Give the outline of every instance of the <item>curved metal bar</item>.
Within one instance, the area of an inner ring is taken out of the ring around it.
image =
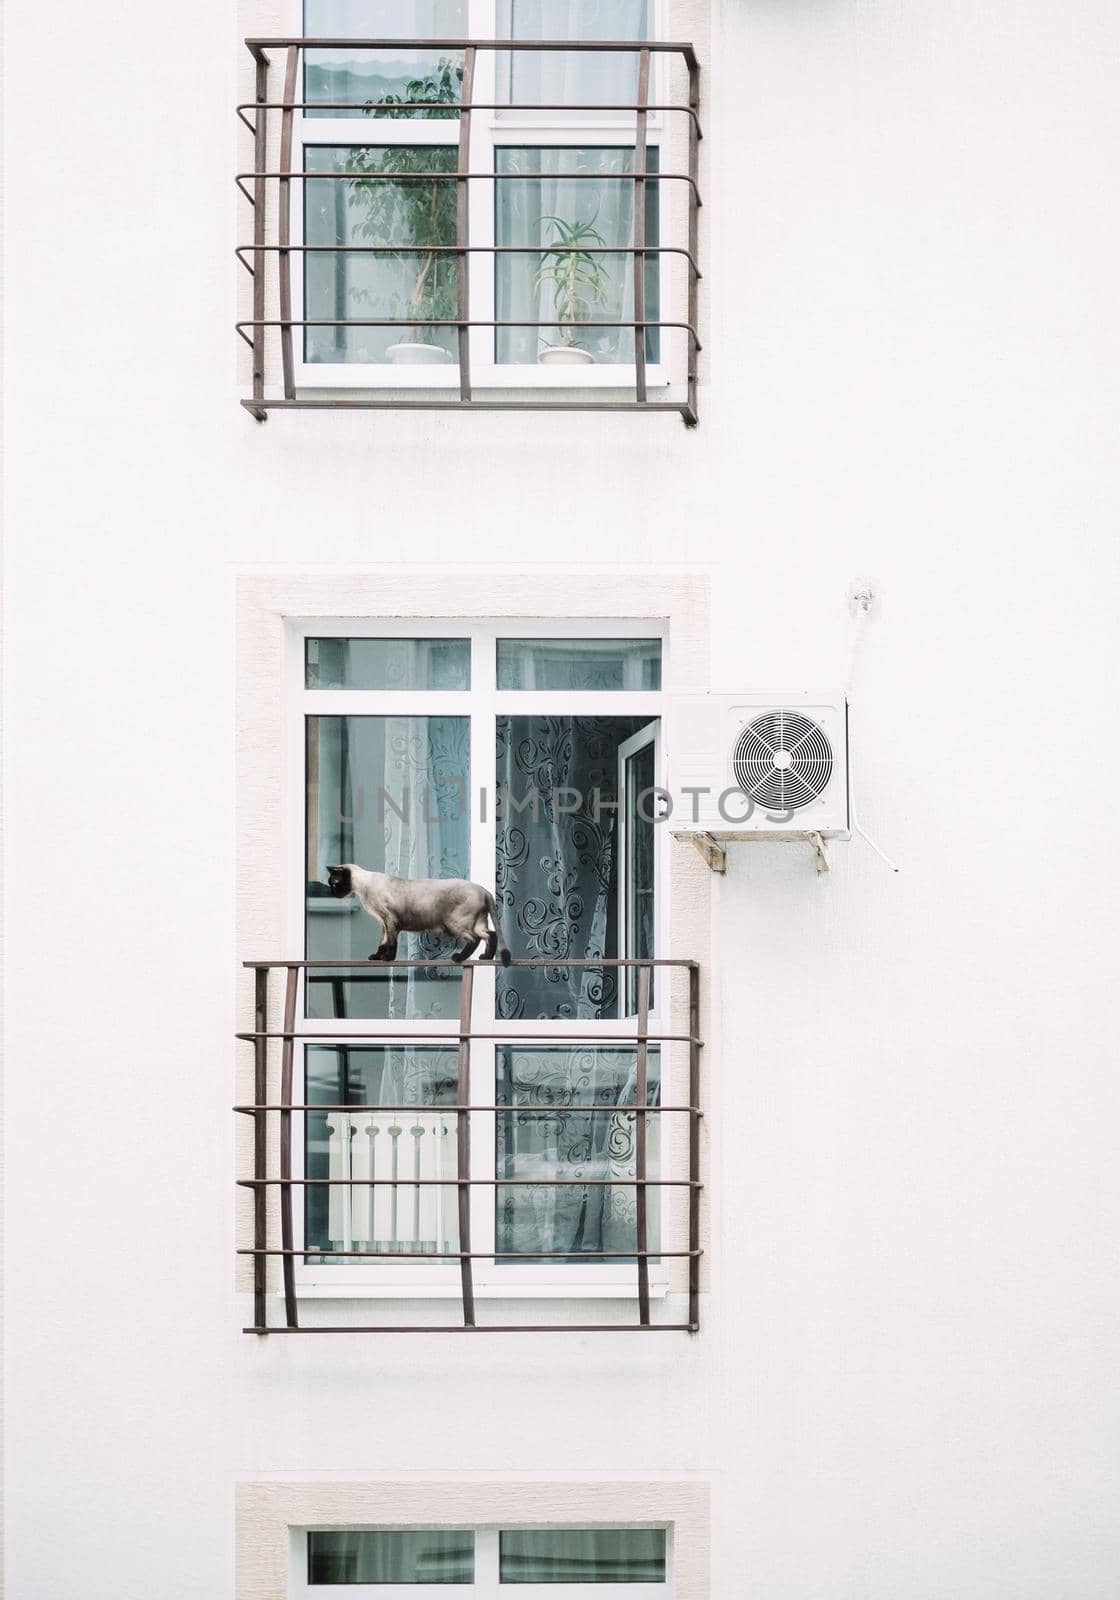
[[[384,50],[387,46],[397,50],[429,52],[451,49],[464,50],[469,47],[499,53],[636,54],[644,45],[657,54],[680,54],[689,66],[697,61],[694,46],[688,41],[603,41],[543,40],[523,41],[500,39],[428,38],[415,39],[339,38],[298,36],[283,38],[246,37],[245,46],[257,59],[269,49],[282,49],[294,46],[304,49]]]
[[[464,99],[454,104],[473,110],[520,111],[561,111],[582,112],[589,111],[632,112],[638,109],[634,103],[520,102],[480,102],[472,99],[468,104]],[[413,120],[402,116],[394,107],[395,116],[376,117],[376,111],[386,109],[361,102],[293,101],[263,101],[267,109],[283,109],[290,104],[291,109],[301,111],[329,111],[333,110],[358,112],[372,120]],[[673,102],[650,102],[647,109],[652,112],[680,113],[693,119],[699,129],[698,113],[692,106]],[[408,103],[407,111],[436,110],[447,112],[447,102],[417,102]],[[241,102],[234,110],[251,132],[254,126],[243,113],[256,109],[256,102]]]
[[[465,403],[471,399],[470,366],[470,284],[467,258],[463,252],[469,243],[469,187],[471,111],[470,102],[475,70],[476,54],[473,46],[465,51],[462,82],[462,99],[464,103],[459,120],[458,175],[460,180],[457,192],[456,219],[456,275],[458,326],[457,334],[459,365],[460,397]]]
[[[384,181],[393,183],[412,182],[511,181],[541,181],[554,179],[556,175],[537,171],[511,172],[466,172],[451,171],[422,173],[362,173],[359,180],[363,183]],[[630,183],[637,177],[654,181],[677,181],[690,185],[696,194],[698,204],[702,204],[698,191],[697,180],[688,173],[643,170],[634,172],[614,173],[570,172],[564,174],[564,181],[614,181]],[[287,179],[356,182],[360,177],[350,172],[280,171],[237,172],[234,180],[250,200],[241,180],[274,180]]]
[[[638,973],[638,1000],[635,1081],[635,1204],[639,1322],[645,1327],[650,1319],[650,1293],[648,1261],[647,1160],[648,1040],[650,976],[649,968],[642,966]]]
[[[234,1112],[255,1115],[259,1112],[276,1112],[285,1110],[330,1113],[357,1113],[380,1112],[395,1114],[430,1112],[450,1115],[462,1111],[517,1113],[519,1117],[523,1115],[556,1116],[557,1106],[526,1106],[510,1104],[454,1103],[365,1104],[353,1102],[337,1103],[316,1102],[287,1106],[275,1103],[232,1106]],[[647,1106],[647,1115],[659,1115],[665,1112],[687,1114],[699,1118],[705,1114],[695,1105],[662,1105]],[[617,1105],[575,1105],[565,1109],[582,1114],[616,1115],[620,1109]]]
[[[340,958],[336,960],[320,958],[243,959],[242,966],[247,969],[264,968],[286,970],[296,968],[316,973],[349,970],[368,973],[373,965],[383,970],[402,969],[431,969],[474,965],[497,966],[494,962],[461,963],[452,956],[431,958],[400,958],[372,963],[367,959]],[[556,967],[623,968],[628,967],[673,968],[699,972],[699,963],[692,958],[646,957],[565,957],[559,959],[555,957],[513,957],[507,970]]]
[[[571,1261],[573,1252],[569,1249],[557,1251],[537,1251],[521,1249],[515,1251],[463,1252],[345,1250],[304,1246],[291,1252],[297,1256],[311,1256],[348,1258],[357,1257],[387,1261],[406,1259],[458,1261],[464,1256],[474,1260],[541,1260],[556,1259]],[[615,1259],[628,1262],[635,1260],[636,1251],[589,1251],[579,1250],[580,1260]],[[685,1258],[704,1253],[688,1250],[670,1251],[658,1249],[647,1253],[654,1260]],[[244,1256],[283,1256],[286,1252],[275,1247],[259,1251],[251,1248],[240,1248],[235,1253]]]
[[[470,1055],[473,996],[473,972],[464,972],[460,1008],[460,1029],[458,1049],[458,1097],[461,1104],[457,1114],[457,1200],[461,1274],[461,1290],[464,1324],[471,1325],[475,1320],[473,1277],[470,1252],[471,1238],[470,1194],[472,1182],[470,1174]]]
[[[280,1112],[280,1179],[263,1181],[281,1184],[281,1229],[282,1243],[286,1250],[292,1249],[294,1240],[291,1188],[294,1182],[302,1186],[310,1180],[293,1180],[291,1172],[291,1110],[294,1056],[294,1033],[299,971],[295,968],[288,968],[284,1006],[284,1030],[289,1036],[283,1042],[281,1064],[281,1100],[289,1108]],[[294,1263],[290,1256],[284,1258],[283,1282],[287,1325],[290,1329],[298,1326],[298,1312],[295,1292]]]
[[[289,399],[295,399],[294,371],[291,318],[291,261],[288,251],[291,229],[291,204],[290,181],[286,176],[280,181],[278,204],[278,246],[279,306],[281,319],[287,321],[281,332],[281,351],[284,395]],[[298,74],[299,52],[293,45],[287,52],[284,95],[285,105],[281,120],[280,164],[281,171],[290,171],[293,133],[293,112],[290,102],[294,98]]]
[[[648,397],[646,363],[646,291],[645,280],[646,260],[643,247],[646,239],[647,161],[647,111],[650,71],[650,52],[644,48],[639,56],[638,105],[635,120],[634,176],[633,235],[635,250],[633,261],[635,392],[637,402],[645,403]],[[646,1310],[648,1316],[648,1284]]]
[[[456,1178],[410,1178],[405,1180],[398,1177],[365,1179],[363,1183],[396,1187],[420,1185],[430,1187],[535,1187],[575,1186],[580,1187],[633,1187],[636,1180],[620,1180],[616,1177],[600,1179],[551,1177],[547,1179],[473,1178],[468,1176]],[[260,1186],[313,1187],[354,1187],[354,1178],[295,1178],[289,1175],[276,1178],[236,1180],[236,1186],[253,1189]],[[690,1179],[676,1179],[646,1178],[643,1182],[648,1187],[699,1188],[703,1186]],[[299,1253],[315,1254],[322,1253],[311,1248]],[[503,1107],[507,1111],[517,1111],[518,1107]]]

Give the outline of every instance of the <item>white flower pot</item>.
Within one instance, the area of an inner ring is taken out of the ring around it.
[[[595,358],[592,353],[574,345],[561,345],[559,346],[545,346],[539,353],[538,360],[540,364],[571,365],[583,365],[594,363]]]
[[[449,351],[439,345],[418,341],[410,341],[390,345],[386,352],[390,364],[448,364],[453,359]]]

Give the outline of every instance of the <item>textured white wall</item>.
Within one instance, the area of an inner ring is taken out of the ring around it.
[[[713,1476],[713,1593],[722,1600],[1112,1599],[1120,1586],[1116,1094],[1107,957],[1114,943],[1109,680],[1115,596],[1118,229],[1112,204],[1120,15],[1108,1],[719,0],[706,102],[711,377],[695,434],[670,419],[306,415],[252,424],[234,395],[236,37],[229,5],[92,7],[10,0],[7,19],[9,179],[8,914],[8,1594],[15,1600],[227,1600],[233,1593],[233,1480],[380,1473]],[[860,667],[856,752],[866,822],[904,864],[895,879],[859,844],[837,848],[832,879],[818,881],[799,852],[738,849],[712,903],[722,1050],[714,1065],[715,1291],[699,1340],[364,1342],[243,1339],[231,1289],[234,569],[255,564],[350,566],[407,559],[426,563],[680,565],[713,573],[716,683],[825,682],[843,672],[848,578],[870,571],[885,595]]]

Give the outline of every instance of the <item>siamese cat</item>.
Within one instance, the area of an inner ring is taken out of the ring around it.
[[[368,870],[352,863],[327,867],[330,892],[341,900],[353,891],[364,910],[380,922],[382,930],[381,943],[368,959],[388,961],[395,959],[400,932],[432,933],[466,941],[451,959],[464,963],[484,939],[486,943],[482,959],[493,960],[497,952],[503,965],[508,966],[512,956],[503,939],[495,899],[483,886],[461,879],[406,879]]]

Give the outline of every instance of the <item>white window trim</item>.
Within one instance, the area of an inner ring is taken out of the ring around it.
[[[305,715],[469,715],[471,722],[471,875],[492,889],[496,847],[492,768],[481,764],[492,749],[496,715],[542,713],[660,717],[672,668],[667,624],[655,619],[469,618],[289,619],[286,626],[284,836],[285,948],[303,951],[305,894],[304,727]],[[659,637],[662,641],[662,689],[655,691],[600,691],[576,694],[528,690],[504,691],[496,689],[497,640],[509,637]],[[463,637],[471,639],[471,689],[446,691],[374,690],[307,690],[304,676],[305,639],[313,637]],[[309,1265],[296,1257],[296,1294],[303,1299],[458,1299],[462,1290],[458,1263],[429,1264]],[[511,1265],[476,1259],[472,1267],[477,1299],[632,1299],[636,1293],[634,1264],[610,1263]],[[671,921],[668,828],[659,828],[655,836],[656,952],[668,950]],[[604,1044],[633,1034],[633,1019],[533,1021],[532,1031],[562,1040],[574,1034],[601,1033]],[[494,1018],[495,969],[481,962],[475,973],[475,1020],[486,1019],[485,1030],[516,1039],[526,1024]],[[478,1040],[472,1045],[471,1098],[477,1104],[493,1103],[495,1044]],[[478,1186],[471,1192],[472,1249],[493,1240],[495,1189]],[[481,1114],[473,1119],[472,1170],[478,1176],[494,1174],[494,1117]],[[370,1032],[369,1020],[302,1018],[299,1025],[307,1035]],[[650,1263],[650,1297],[663,1300],[669,1292],[669,1259]],[[303,1178],[304,1117],[293,1115],[293,1178]],[[665,983],[657,986],[649,1023],[653,1032],[666,1028]],[[394,1033],[433,1031],[430,1021],[393,1020]],[[303,1207],[294,1206],[295,1248],[302,1246]],[[483,815],[477,803],[479,779],[485,781],[491,800]],[[662,1082],[662,1099],[687,1099],[687,1094]],[[664,782],[659,740],[656,757],[658,783]],[[447,1019],[448,1042],[457,1038],[455,1020]]]
[[[606,120],[589,113],[579,119],[479,110],[471,114],[469,171],[492,172],[500,146],[585,144],[634,147],[634,127],[624,112]],[[535,364],[498,364],[494,359],[495,329],[482,327],[468,330],[472,388],[479,390],[633,390],[637,365],[623,362],[566,369]],[[382,363],[308,363],[304,358],[306,329],[293,329],[293,376],[297,392],[372,390],[436,390],[452,398],[459,393],[458,363],[411,367]],[[293,147],[300,171],[308,170],[302,153],[307,145],[439,144],[458,149],[458,119],[359,119],[309,116],[297,111],[292,117]],[[494,317],[496,257],[474,252],[468,259],[471,315],[482,319]],[[495,225],[492,183],[469,183],[469,237],[477,243],[493,242]],[[497,22],[497,0],[468,0],[470,38],[494,39]],[[477,56],[474,100],[495,102],[496,51],[480,51]],[[684,394],[684,383],[676,382],[665,359],[647,363],[647,385],[665,400]],[[304,180],[290,185],[290,224],[292,244],[304,245]],[[647,145],[663,154],[668,143],[670,115],[652,111],[647,118]],[[291,253],[292,305],[298,318],[305,316],[303,250]],[[661,321],[683,320],[683,309],[675,304],[672,272],[660,271]],[[651,61],[650,101],[664,101],[668,72],[665,56],[655,52]],[[285,0],[293,36],[303,35],[303,0]],[[667,0],[653,0],[653,39],[663,39]],[[669,209],[663,184],[660,244],[664,243]],[[672,334],[662,329],[662,352]]]
[[[448,1600],[448,1595],[460,1595],[466,1600],[555,1600],[673,1600],[673,1528],[662,1524],[612,1522],[598,1525],[612,1528],[653,1526],[666,1529],[666,1580],[659,1583],[584,1583],[504,1584],[500,1582],[499,1536],[502,1531],[513,1531],[523,1524],[512,1521],[482,1527],[459,1523],[431,1523],[424,1526],[460,1530],[466,1528],[475,1534],[475,1576],[472,1584],[376,1584],[310,1585],[307,1580],[307,1537],[311,1527],[290,1528],[289,1546],[289,1600]],[[589,1528],[597,1526],[594,1520],[550,1525]],[[327,1532],[362,1531],[361,1527],[343,1528],[332,1526]],[[382,1525],[378,1531],[397,1531],[398,1525]],[[534,1522],[533,1527],[549,1525]]]

